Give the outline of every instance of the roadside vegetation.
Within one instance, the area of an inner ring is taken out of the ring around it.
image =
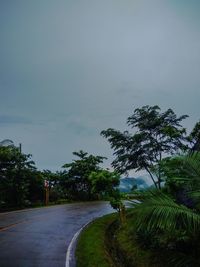
[[[162,168],[162,172],[166,182],[162,189],[150,189],[143,192],[137,192],[139,202],[132,201],[132,207],[127,210],[125,222],[121,222],[118,218],[106,227],[97,223],[104,233],[103,239],[107,241],[103,244],[101,249],[104,249],[104,253],[108,252],[114,263],[114,266],[127,267],[169,267],[173,266],[188,267],[195,267],[200,266],[200,247],[199,243],[200,233],[200,208],[199,204],[200,194],[200,152],[195,152],[190,155],[184,156],[173,157],[164,161]],[[82,247],[90,236],[90,227],[88,227],[87,232],[80,237]],[[96,247],[92,247],[93,251],[88,260],[92,261],[98,251],[95,252]],[[79,260],[82,255],[80,249],[77,259]],[[83,253],[90,251],[90,247],[88,247]],[[96,228],[95,221],[91,227]]]
[[[9,140],[4,140],[7,142],[0,142],[0,211],[10,210],[28,207],[35,207],[45,205],[60,204],[75,201],[87,201],[107,199],[110,197],[111,191],[115,192],[115,195],[119,195],[116,188],[119,184],[120,177],[116,172],[112,172],[105,170],[100,166],[105,158],[106,157],[90,155],[88,153],[81,150],[72,154],[76,157],[71,163],[67,163],[63,166],[63,170],[59,172],[52,172],[48,170],[39,171],[32,160],[30,155],[23,154],[18,147],[14,146],[13,142]]]
[[[133,193],[132,207],[124,217],[125,218],[117,228],[111,229],[110,242],[114,246],[110,253],[116,264],[120,262],[119,266],[132,267],[166,267],[170,266],[181,267],[195,267],[200,266],[200,247],[199,243],[200,235],[200,154],[200,122],[197,123],[191,133],[187,135],[186,129],[181,126],[181,121],[188,117],[185,115],[179,117],[170,109],[165,112],[161,113],[158,106],[149,107],[145,106],[140,109],[136,109],[133,114],[127,121],[129,126],[136,131],[132,134],[127,131],[122,132],[113,129],[109,129],[102,131],[102,135],[107,138],[114,150],[115,159],[112,164],[115,169],[120,173],[125,173],[132,169],[137,170],[146,170],[149,174],[155,187],[144,191],[140,191],[136,189]]]
[[[102,233],[102,239],[94,234],[106,230],[104,219],[86,230],[80,240],[87,239],[91,234],[96,240],[88,239],[85,248],[94,249],[89,258],[81,261],[82,267],[85,261],[87,266],[94,266],[89,263],[96,250],[105,251],[109,262],[111,257],[122,265],[127,267],[138,266],[159,266],[192,267],[200,266],[200,178],[200,123],[198,121],[190,133],[181,125],[188,115],[177,116],[171,108],[163,112],[158,106],[144,106],[134,110],[133,114],[127,120],[127,125],[129,129],[122,132],[111,128],[102,131],[101,135],[108,140],[113,150],[114,160],[112,164],[114,171],[110,171],[101,167],[106,157],[89,154],[81,150],[72,154],[75,158],[72,162],[64,164],[62,171],[54,173],[48,170],[39,171],[32,160],[30,155],[25,154],[9,140],[0,142],[0,211],[5,210],[40,205],[44,203],[63,203],[67,201],[110,200],[111,206],[119,212],[119,226],[108,229],[113,235],[106,234],[113,248],[106,249]],[[130,170],[138,171],[142,170],[148,173],[153,185],[150,189],[143,191],[134,188],[132,195],[132,207],[128,213],[126,212],[122,196],[118,189],[121,174],[127,174]],[[77,252],[78,260],[84,256]],[[110,217],[106,217],[109,223]],[[98,230],[94,227],[98,226]]]
[[[109,248],[107,242],[108,242],[107,237],[107,232],[109,228],[110,225],[116,220],[116,216],[115,214],[111,214],[97,219],[86,227],[81,234],[80,238],[79,239],[76,251],[77,263],[76,267],[114,267],[115,265],[109,252]]]

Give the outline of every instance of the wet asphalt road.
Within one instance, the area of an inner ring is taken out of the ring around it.
[[[44,208],[40,208],[28,210],[12,212],[0,214],[0,267],[65,267],[66,253],[69,244],[74,234],[85,224],[95,218],[108,213],[113,212],[113,210],[107,202],[88,202],[86,203],[78,203],[55,206]]]

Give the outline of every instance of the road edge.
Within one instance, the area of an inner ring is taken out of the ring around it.
[[[84,228],[88,226],[88,225],[94,221],[94,219],[92,219],[92,220],[88,222],[84,225],[76,232],[71,240],[66,253],[66,260],[65,267],[75,267],[75,262],[73,262],[75,255],[75,250],[74,250],[76,246],[76,242],[80,234]]]

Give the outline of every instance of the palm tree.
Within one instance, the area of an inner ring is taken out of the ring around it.
[[[134,231],[136,231],[139,242],[142,243],[145,238],[150,239],[151,246],[160,251],[161,255],[167,255],[169,266],[179,266],[183,267],[200,266],[200,247],[199,243],[200,235],[200,152],[196,152],[188,156],[179,157],[168,160],[163,171],[166,178],[166,183],[162,190],[147,191],[139,196],[140,203],[135,203],[133,211],[132,210],[134,221]]]

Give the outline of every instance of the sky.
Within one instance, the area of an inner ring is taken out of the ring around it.
[[[103,165],[108,168],[112,159],[112,151],[107,140],[100,136],[100,132],[108,128],[114,128],[122,131],[127,129],[126,122],[127,117],[133,114],[134,109],[147,105],[160,105],[162,112],[171,107],[178,116],[185,114],[190,115],[183,125],[190,131],[194,125],[200,118],[200,18],[200,0],[194,0],[59,0],[0,0],[0,140],[11,139],[17,145],[22,142],[22,151],[32,155],[38,169],[60,170],[62,165],[75,159],[71,152],[81,149],[95,155],[101,155],[109,158]]]

